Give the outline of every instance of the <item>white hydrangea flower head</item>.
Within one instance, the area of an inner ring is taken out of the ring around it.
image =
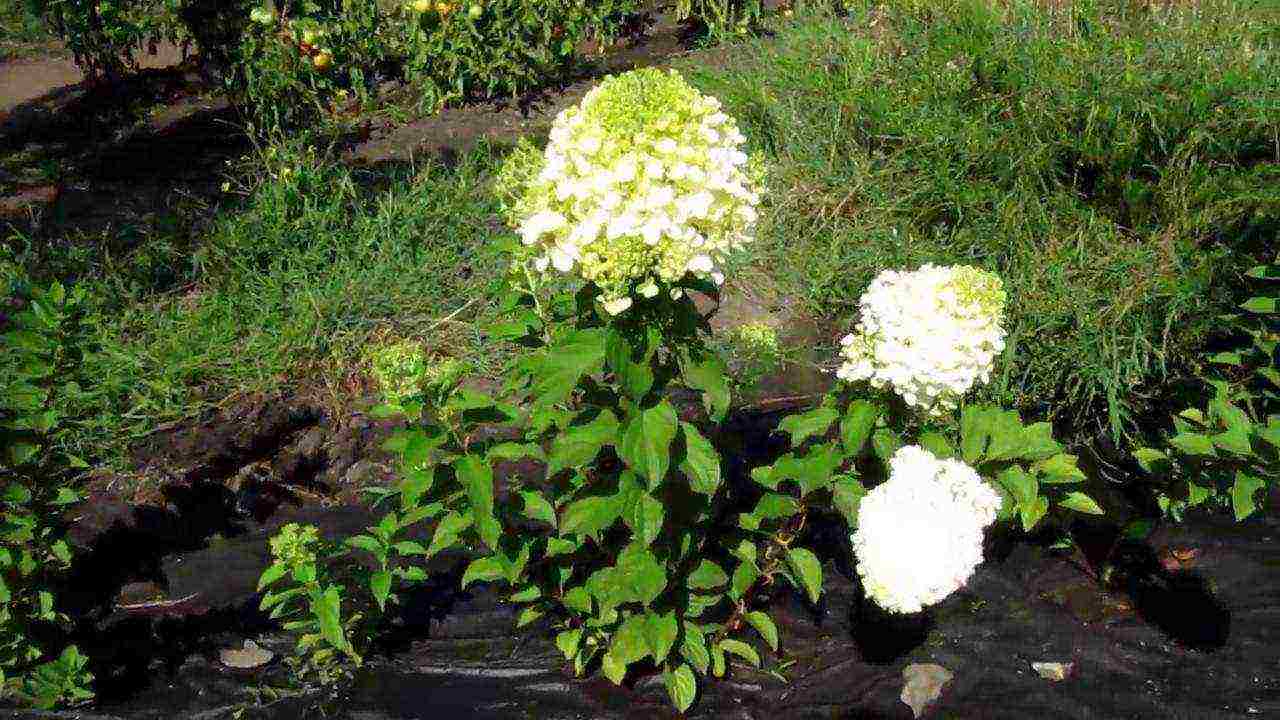
[[[1004,310],[1006,295],[1000,277],[971,266],[937,266],[927,264],[914,271],[883,270],[860,298],[860,320],[853,333],[842,339],[842,364],[836,375],[847,382],[867,380],[874,388],[890,388],[909,405],[931,415],[940,415],[955,408],[960,398],[976,384],[988,382],[997,356],[1005,348]]]
[[[528,179],[511,213],[524,244],[536,251],[535,269],[573,274],[602,288],[602,304],[611,315],[625,312],[632,304],[632,296],[650,298],[688,274],[720,283],[726,258],[751,240],[759,203],[763,164],[743,151],[745,139],[734,120],[723,112],[718,101],[693,89],[677,72],[648,68],[610,77],[588,92],[579,105],[566,109],[555,119],[539,170]]]
[[[941,460],[918,446],[902,447],[890,461],[890,479],[868,492],[859,505],[857,530],[850,536],[865,591],[872,600],[891,613],[915,613],[942,600],[965,584],[982,561],[983,531],[994,521],[1002,501],[998,493],[971,467],[956,459]]]

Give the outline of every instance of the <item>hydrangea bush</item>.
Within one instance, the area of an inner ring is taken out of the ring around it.
[[[608,79],[558,119],[547,150],[517,147],[495,188],[519,239],[500,320],[489,336],[527,346],[495,396],[469,389],[455,379],[441,385],[404,376],[431,375],[421,357],[392,348],[378,357],[390,411],[411,421],[387,446],[401,457],[399,486],[374,490],[391,507],[380,523],[345,544],[374,558],[360,575],[374,605],[316,605],[325,580],[302,575],[303,586],[275,591],[311,600],[326,616],[300,619],[302,629],[342,650],[352,615],[395,604],[404,588],[427,578],[423,563],[454,547],[469,555],[460,584],[492,583],[520,608],[517,624],[546,623],[576,674],[598,672],[620,685],[639,665],[659,671],[674,706],[684,712],[696,699],[698,677],[723,677],[732,659],[759,667],[782,640],[768,610],[771,594],[788,585],[816,604],[822,591],[822,563],[805,544],[813,518],[836,514],[848,523],[869,597],[893,611],[915,612],[956,590],[981,560],[982,530],[996,519],[1020,518],[1029,530],[1056,504],[1093,513],[1098,507],[1082,493],[1045,489],[1084,478],[1044,424],[1024,425],[1014,412],[966,406],[956,422],[946,423],[932,403],[955,402],[968,386],[952,379],[945,392],[926,383],[910,384],[916,399],[929,397],[931,413],[903,412],[900,404],[844,386],[815,409],[783,419],[777,430],[790,438],[790,451],[771,464],[751,469],[750,486],[729,488],[712,432],[729,411],[731,385],[693,291],[717,298],[728,255],[749,240],[759,198],[759,175],[732,120],[674,73],[644,70]],[[931,281],[931,309],[970,330],[1001,315],[999,281],[979,270],[940,270]],[[972,343],[924,368],[965,369],[975,380],[989,373],[990,358],[976,364]],[[874,305],[883,318],[907,317],[919,296],[895,291]],[[280,554],[271,582],[298,577]],[[747,338],[777,349],[776,337],[755,327]],[[955,329],[941,341],[970,342]],[[889,477],[870,491],[864,480]]]
[[[612,315],[629,309],[635,296],[651,298],[663,290],[667,291],[688,275],[721,283],[726,257],[750,241],[760,199],[761,165],[743,151],[745,140],[734,120],[721,111],[720,102],[693,89],[677,72],[646,69],[609,78],[590,91],[579,105],[565,110],[556,118],[546,150],[515,207],[523,243],[535,249],[537,270],[571,273],[600,287],[603,306]]]

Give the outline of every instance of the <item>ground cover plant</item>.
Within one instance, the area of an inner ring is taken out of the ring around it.
[[[943,261],[976,263],[1001,273],[1011,294],[1010,361],[993,384],[990,396],[1063,421],[1079,436],[1132,432],[1162,381],[1190,368],[1194,354],[1229,307],[1235,274],[1255,264],[1258,249],[1275,236],[1277,224],[1277,72],[1267,27],[1233,4],[1161,8],[1077,4],[1051,11],[1030,3],[849,4],[850,17],[812,20],[783,28],[778,36],[730,51],[722,65],[687,67],[693,81],[722,99],[755,145],[777,158],[775,205],[757,251],[765,264],[814,315],[845,319],[876,268]]]

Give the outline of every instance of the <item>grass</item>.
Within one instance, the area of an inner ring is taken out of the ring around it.
[[[343,378],[362,356],[368,343],[391,337],[421,338],[430,352],[472,359],[483,372],[501,357],[478,352],[481,337],[469,319],[485,307],[489,286],[498,280],[500,259],[492,241],[494,209],[480,185],[493,161],[488,150],[479,150],[452,169],[434,166],[373,171],[354,170],[308,153],[271,151],[264,177],[247,190],[243,208],[219,217],[203,235],[184,242],[179,234],[134,240],[128,250],[71,255],[64,249],[30,246],[19,263],[51,267],[47,253],[63,254],[59,276],[78,276],[95,290],[97,322],[76,392],[69,393],[65,412],[79,419],[73,452],[99,460],[119,460],[130,442],[168,420],[184,417],[235,395],[292,384],[341,395]]]
[[[1275,24],[1259,21],[1253,10],[1218,3],[1158,10],[1046,10],[1038,4],[953,1],[857,7],[845,19],[822,15],[780,29],[778,36],[738,47],[712,67],[691,63],[685,69],[699,86],[721,98],[753,143],[776,159],[771,185],[771,223],[761,234],[756,261],[813,315],[847,325],[856,314],[857,299],[874,273],[887,267],[964,262],[997,270],[1010,292],[1010,358],[991,395],[1041,416],[1056,416],[1081,434],[1130,431],[1159,393],[1160,382],[1189,367],[1225,305],[1236,268],[1280,233],[1280,58]]]

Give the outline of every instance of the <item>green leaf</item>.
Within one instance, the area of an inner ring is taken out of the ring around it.
[[[1234,428],[1227,431],[1214,435],[1212,439],[1215,446],[1221,449],[1247,458],[1253,454],[1253,450],[1248,429]]]
[[[13,467],[18,467],[34,459],[40,449],[39,445],[30,442],[22,441],[15,441],[9,447],[9,461]]]
[[[346,653],[350,648],[341,621],[341,600],[338,587],[329,587],[325,592],[313,598],[310,605],[312,615],[317,619],[323,638],[333,647]]]
[[[967,464],[976,465],[986,452],[999,411],[995,408],[987,406],[966,406],[963,411],[961,417],[961,451],[963,459]]]
[[[680,465],[681,472],[688,478],[691,489],[695,492],[714,497],[722,481],[721,458],[712,445],[694,426],[686,422],[681,422],[680,425],[685,442],[685,456]]]
[[[1280,305],[1280,299],[1272,297],[1253,297],[1243,303],[1240,307],[1249,312],[1257,314],[1276,314]]]
[[[679,624],[674,611],[669,611],[663,615],[652,612],[646,614],[644,633],[655,664],[661,664],[667,657],[676,642],[679,632]]]
[[[883,461],[888,462],[893,456],[903,445],[903,441],[898,435],[888,428],[882,428],[875,431],[872,436],[871,443],[874,454]]]
[[[582,628],[575,628],[558,633],[555,640],[557,648],[562,652],[566,660],[572,660],[577,653],[579,648],[583,632]]]
[[[469,454],[458,459],[455,464],[455,469],[470,501],[475,526],[483,542],[492,549],[497,549],[500,529],[494,517],[493,477],[491,468],[481,457]]]
[[[1272,265],[1259,265],[1253,267],[1245,273],[1247,277],[1260,280],[1273,280],[1280,279],[1280,264]]]
[[[776,493],[766,493],[760,499],[751,514],[759,520],[782,518],[790,518],[800,511],[800,505],[794,498]]]
[[[706,675],[711,659],[707,647],[704,634],[700,627],[686,620],[683,624],[684,634],[680,650],[682,657],[689,662],[702,674]]]
[[[1037,463],[1034,468],[1041,474],[1044,483],[1053,484],[1068,484],[1086,481],[1086,476],[1077,464],[1077,457],[1073,455],[1060,453]]]
[[[616,684],[620,684],[625,674],[627,666],[648,656],[650,652],[645,636],[646,621],[644,615],[632,615],[623,621],[613,636],[606,656],[608,668],[602,667],[608,677]]]
[[[1089,496],[1082,492],[1074,491],[1066,494],[1058,503],[1061,506],[1079,512],[1089,514],[1102,515],[1106,512]]]
[[[697,692],[696,678],[688,665],[682,664],[673,671],[665,672],[663,678],[672,703],[681,713],[685,713],[695,700]]]
[[[789,416],[782,420],[777,431],[790,435],[792,448],[798,447],[810,437],[824,435],[839,417],[838,411],[834,408],[823,406],[805,413]]]
[[[566,469],[576,469],[593,461],[604,446],[614,444],[617,438],[618,424],[616,417],[610,410],[605,409],[589,423],[569,427],[553,441],[548,460],[547,477],[551,478]]]
[[[623,513],[623,519],[626,524],[633,532],[636,538],[645,545],[651,545],[660,534],[665,517],[665,508],[662,502],[637,486],[637,492],[629,498],[629,502]]]
[[[628,422],[618,453],[627,464],[646,480],[650,489],[656,488],[665,478],[670,463],[671,445],[675,438],[678,425],[676,412],[667,400],[663,400],[656,405],[641,410]]]
[[[848,476],[840,476],[833,485],[833,502],[836,508],[844,518],[851,530],[856,529],[857,525],[858,510],[861,500],[866,494],[867,490],[856,477]]]
[[[1025,430],[1016,411],[994,411],[991,429],[990,443],[985,454],[985,460],[991,462],[1014,459],[1022,456],[1025,450]]]
[[[735,600],[741,599],[751,588],[759,577],[759,570],[754,561],[748,560],[742,560],[734,570],[728,595]]]
[[[841,439],[846,455],[855,456],[859,454],[871,436],[879,415],[879,408],[871,402],[863,400],[857,400],[850,403],[841,421],[840,431]]]
[[[526,626],[536,621],[544,614],[543,610],[533,606],[525,607],[518,617],[516,627],[521,628]]]
[[[820,596],[822,588],[822,574],[821,565],[814,554],[806,549],[798,547],[790,547],[787,551],[787,562],[794,573],[801,581],[811,602],[816,603]]]
[[[738,640],[730,638],[727,638],[720,641],[719,646],[723,652],[735,655],[746,661],[756,668],[760,668],[760,659],[758,654],[754,648],[748,644]]]
[[[523,491],[519,493],[522,500],[523,513],[528,518],[544,522],[555,528],[557,524],[555,509],[542,495],[535,491]]]
[[[945,459],[954,457],[954,450],[945,436],[937,432],[924,432],[919,439],[919,445],[924,449],[941,459]]]
[[[468,566],[464,573],[461,583],[461,588],[466,589],[473,581],[490,582],[507,577],[507,567],[503,559],[497,556],[489,556],[473,560]]]
[[[1031,504],[1019,506],[1019,513],[1024,529],[1028,532],[1042,519],[1047,512],[1049,507],[1049,500],[1042,496],[1035,499]]]
[[[427,551],[427,558],[432,557],[441,551],[452,546],[456,543],[461,532],[472,525],[472,517],[455,512],[450,512],[441,519],[436,528]]]
[[[1030,461],[1040,461],[1062,452],[1063,446],[1054,439],[1052,425],[1047,422],[1038,422],[1025,427],[1023,433],[1023,447],[1021,458]]]
[[[1159,450],[1151,448],[1138,448],[1132,453],[1144,471],[1153,474],[1161,474],[1169,472],[1171,468],[1170,462],[1167,454]]]
[[[1011,494],[1019,508],[1025,508],[1034,504],[1039,492],[1039,486],[1035,478],[1016,465],[1004,470],[997,478],[998,482]]]
[[[1246,473],[1242,471],[1237,471],[1234,483],[1231,489],[1232,505],[1235,517],[1239,521],[1248,517],[1256,511],[1257,507],[1254,496],[1257,491],[1264,487],[1265,481],[1261,478]]]
[[[538,364],[532,389],[534,410],[564,402],[584,375],[597,371],[603,366],[605,352],[604,331],[597,328],[573,331],[558,344],[550,348]]]
[[[598,539],[599,534],[619,519],[622,509],[621,504],[616,496],[589,496],[576,501],[566,507],[560,520],[559,529],[561,536],[575,534]]]
[[[653,385],[654,375],[646,357],[647,353],[640,353],[644,359],[638,361],[633,359],[633,348],[627,337],[619,330],[609,330],[606,341],[606,353],[607,365],[614,373],[620,385],[629,397],[639,402],[648,392]]]
[[[709,560],[703,559],[688,577],[687,582],[688,587],[692,589],[713,589],[723,586],[729,579],[727,575],[719,565]]]
[[[1169,439],[1169,444],[1185,454],[1196,456],[1212,456],[1216,455],[1213,442],[1209,436],[1196,433],[1182,432]]]
[[[485,456],[490,463],[500,460],[518,460],[526,458],[533,458],[539,460],[544,460],[546,456],[538,445],[531,443],[504,442],[489,448]]]
[[[385,605],[389,595],[390,591],[392,577],[390,572],[386,570],[380,570],[371,574],[369,580],[371,593],[380,610],[385,610]]]
[[[257,587],[259,593],[285,576],[288,571],[288,566],[279,562],[275,562],[266,569],[262,574],[259,579]]]
[[[565,606],[570,609],[583,614],[591,614],[593,606],[590,594],[584,586],[575,586],[564,593],[562,600]]]
[[[756,629],[771,649],[776,652],[778,648],[779,638],[777,629],[774,623],[766,613],[758,611],[755,611],[746,613],[745,618],[749,624]]]
[[[702,391],[705,406],[713,422],[721,422],[727,414],[731,399],[731,393],[727,372],[722,360],[714,355],[709,354],[695,362],[686,357],[681,366],[682,377],[685,385],[693,389]]]

